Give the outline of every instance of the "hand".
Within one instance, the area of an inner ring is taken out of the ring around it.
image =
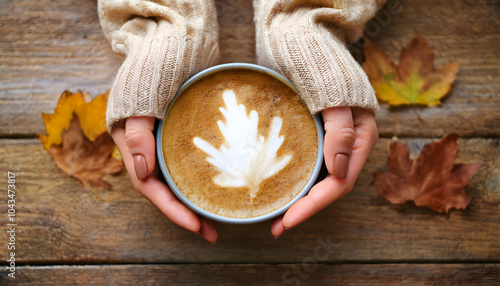
[[[217,239],[217,232],[213,225],[207,220],[201,219],[178,200],[174,193],[155,175],[159,172],[155,168],[155,138],[153,133],[155,118],[151,117],[133,117],[125,119],[125,126],[118,126],[113,129],[111,135],[121,154],[127,170],[134,186],[142,195],[150,201],[168,218],[178,225],[186,229],[199,234],[209,242],[214,243]]]
[[[334,107],[322,111],[322,116],[325,123],[324,158],[328,173],[327,177],[312,188],[307,195],[295,203],[285,214],[274,221],[271,227],[271,231],[274,237],[278,237],[286,230],[294,227],[303,222],[321,210],[346,194],[352,189],[356,180],[359,175],[368,156],[378,140],[378,134],[374,114],[365,109],[345,107]]]

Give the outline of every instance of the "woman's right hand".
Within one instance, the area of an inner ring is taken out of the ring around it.
[[[124,124],[118,124],[111,133],[112,137],[120,152],[132,182],[136,190],[155,205],[163,214],[176,224],[188,230],[201,235],[206,240],[214,244],[217,239],[217,232],[214,226],[207,220],[199,217],[178,200],[174,193],[156,176],[161,173],[155,167],[155,138],[153,133],[155,117],[131,117],[126,119]]]

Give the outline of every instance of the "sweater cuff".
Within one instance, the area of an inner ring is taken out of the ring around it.
[[[378,111],[378,103],[373,89],[366,74],[348,51],[345,44],[329,31],[321,27],[314,29],[297,25],[292,27],[277,28],[269,30],[267,45],[267,58],[262,58],[261,64],[269,66],[279,71],[286,76],[295,84],[312,113],[317,113],[330,107],[345,106],[366,108],[374,112]]]
[[[113,47],[120,49],[126,47],[126,57],[119,70],[109,94],[106,117],[106,124],[110,132],[114,124],[122,119],[135,116],[150,116],[162,119],[168,105],[172,100],[181,84],[195,73],[210,66],[217,60],[218,52],[217,39],[211,39],[209,35],[199,35],[195,38],[185,37],[160,32],[154,33],[152,37],[136,36],[129,36],[126,40],[113,43]]]

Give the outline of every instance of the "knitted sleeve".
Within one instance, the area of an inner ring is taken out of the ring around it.
[[[110,42],[113,50],[125,58],[117,74],[109,95],[107,111],[107,124],[109,131],[115,122],[121,119],[133,116],[153,116],[157,118],[161,118],[180,85],[191,75],[216,63],[219,54],[218,39],[218,30],[215,7],[213,0],[193,0],[189,1],[175,0],[98,0],[98,11],[101,25],[105,35]]]
[[[354,106],[366,108],[375,111],[378,107],[377,101],[367,76],[346,48],[346,44],[354,42],[362,35],[364,26],[375,14],[377,10],[386,0],[275,0],[271,1],[261,0],[254,0],[256,30],[257,52],[259,64],[272,68],[288,77],[298,88],[312,113],[316,113],[327,108],[337,106]]]

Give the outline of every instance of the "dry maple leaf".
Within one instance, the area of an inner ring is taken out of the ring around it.
[[[393,204],[401,204],[411,200],[418,206],[426,206],[438,212],[447,212],[452,208],[465,209],[471,198],[464,192],[464,188],[468,183],[470,178],[483,164],[478,163],[468,164],[454,164],[459,150],[457,142],[458,135],[454,133],[448,133],[440,140],[429,144],[424,147],[416,160],[411,160],[406,145],[395,140],[391,141],[389,149],[389,157],[387,161],[388,172],[375,171],[375,185],[379,194]]]
[[[122,168],[122,162],[114,159],[112,155],[115,145],[112,139],[108,133],[104,132],[93,141],[90,141],[84,133],[80,125],[79,118],[75,115],[71,121],[69,128],[62,132],[62,145],[52,145],[48,150],[59,168],[66,173],[78,179],[87,187],[91,185],[104,188],[109,188],[109,184],[101,179],[104,174],[113,174],[119,172]]]
[[[52,115],[42,113],[46,129],[47,135],[38,135],[45,148],[53,158],[57,166],[65,173],[79,179],[87,187],[91,185],[108,189],[110,185],[101,179],[104,174],[113,174],[121,171],[123,165],[114,143],[108,133],[105,124],[105,112],[108,93],[99,95],[88,104],[84,97],[85,95],[80,92],[74,94],[66,91],[62,94]]]
[[[459,67],[459,63],[451,63],[437,70],[433,68],[434,54],[431,50],[422,36],[417,35],[405,49],[401,53],[398,67],[389,58],[372,43],[368,43],[364,50],[365,60],[363,67],[368,76],[378,98],[383,101],[387,101],[391,105],[401,105],[418,104],[431,106],[440,105],[440,99],[450,91]]]

